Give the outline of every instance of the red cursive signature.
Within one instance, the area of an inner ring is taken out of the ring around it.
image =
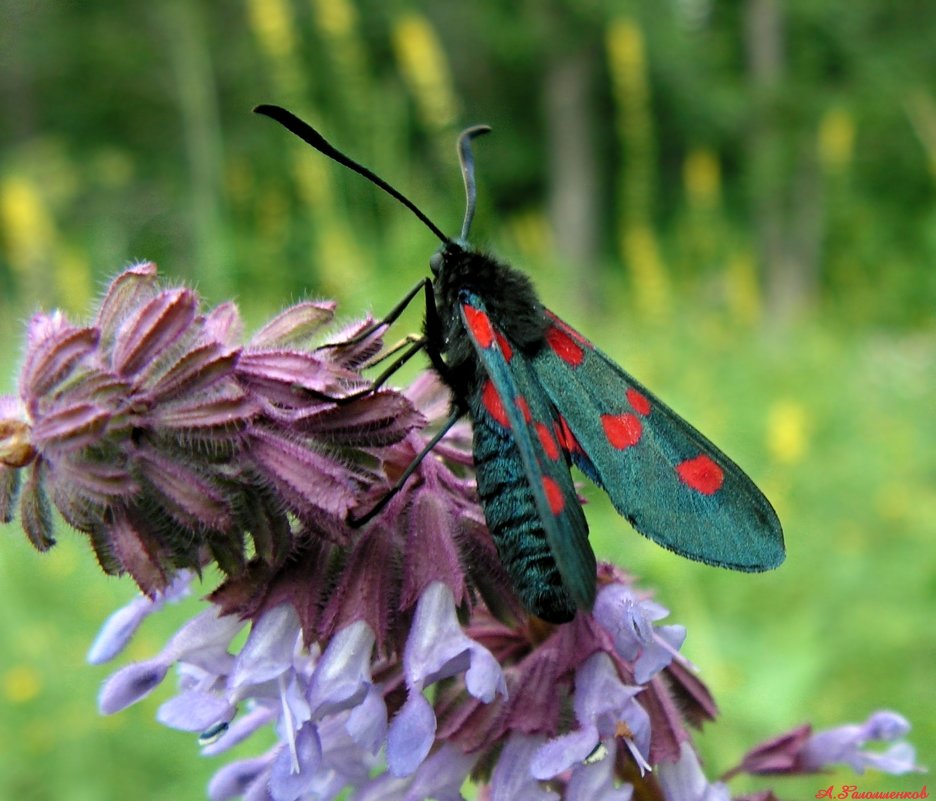
[[[930,798],[925,784],[919,791],[862,791],[858,785],[831,785],[827,788],[821,789],[816,793],[815,798],[820,799],[921,799]]]

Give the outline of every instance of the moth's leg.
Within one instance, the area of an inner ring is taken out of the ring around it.
[[[315,350],[320,350],[358,344],[379,329],[392,324],[405,310],[418,293],[426,286],[430,292],[432,284],[430,278],[423,278],[397,303],[385,317],[369,326],[350,339],[342,342],[328,343],[320,346]]]
[[[381,499],[377,504],[359,518],[349,514],[347,521],[352,528],[357,528],[363,526],[379,514],[404,485],[423,460],[462,416],[463,412],[454,409],[440,429],[425,446],[407,467],[393,486]]]
[[[424,287],[425,301],[424,336],[427,354],[433,367],[444,382],[451,385],[450,377],[451,372],[449,367],[442,357],[441,346],[444,342],[444,333],[441,319],[435,304],[434,290],[431,282],[427,280]]]
[[[387,348],[374,356],[362,365],[362,369],[370,369],[382,363],[408,346],[424,338],[419,334],[411,333],[399,340],[393,345]]]
[[[321,345],[315,350],[351,346],[359,343],[376,332],[380,328],[389,326],[400,316],[424,286],[428,293],[432,293],[431,279],[425,278],[419,281],[393,308],[384,318],[369,326],[351,339],[340,342]],[[337,397],[328,397],[316,394],[316,397],[343,405],[359,399],[373,392],[380,387],[413,356],[425,347],[425,337],[417,337],[409,340],[409,347],[396,359],[366,388],[348,395]],[[383,359],[400,349],[396,346],[390,353],[384,354]]]
[[[362,397],[378,389],[396,372],[417,353],[426,347],[426,337],[419,337],[412,340],[408,348],[375,378],[369,387],[354,394],[337,399],[337,403],[342,404]]]

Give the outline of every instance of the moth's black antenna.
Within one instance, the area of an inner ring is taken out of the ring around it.
[[[254,107],[253,112],[267,116],[278,122],[288,130],[331,159],[361,175],[411,210],[444,245],[449,239],[418,207],[398,190],[367,168],[353,160],[330,144],[318,131],[290,112],[278,106],[265,104]]]
[[[474,172],[474,160],[471,145],[471,140],[476,137],[487,133],[492,130],[490,126],[484,125],[478,125],[464,130],[459,136],[457,146],[459,159],[466,192],[466,209],[460,236],[461,242],[466,240],[475,211],[476,203],[476,186]]]

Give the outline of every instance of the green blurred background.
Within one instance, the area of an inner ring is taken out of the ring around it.
[[[636,573],[690,630],[684,652],[698,664],[723,713],[699,738],[710,776],[731,767],[748,746],[809,719],[820,728],[863,719],[875,708],[890,707],[910,717],[921,764],[936,765],[936,582],[933,556],[936,513],[936,46],[936,10],[929,1],[602,1],[235,0],[133,4],[4,0],[0,19],[0,391],[13,392],[24,319],[38,306],[85,316],[107,278],[133,260],[154,259],[167,281],[192,283],[211,304],[233,296],[255,324],[303,294],[338,297],[347,316],[385,310],[426,271],[436,241],[407,211],[249,110],[260,101],[287,105],[408,194],[445,230],[456,233],[464,207],[453,137],[465,125],[487,121],[496,133],[477,143],[479,210],[472,239],[531,272],[545,301],[716,440],[764,487],[784,522],[790,557],[781,569],[763,577],[735,574],[682,561],[640,539],[594,492],[588,512],[598,550]],[[100,622],[135,591],[128,581],[101,578],[86,543],[65,530],[50,555],[34,554],[15,524],[6,528],[0,558],[0,799],[196,799],[220,761],[200,759],[193,737],[163,729],[151,719],[165,692],[114,718],[98,718],[94,697],[109,669],[85,666],[83,656]],[[828,784],[855,783],[863,790],[918,790],[927,777],[852,776],[846,771],[793,781],[735,781],[733,790],[775,785],[785,799],[811,798]],[[134,658],[150,656],[195,606],[191,603],[149,622],[131,650]],[[401,334],[420,324],[415,310],[398,327]]]

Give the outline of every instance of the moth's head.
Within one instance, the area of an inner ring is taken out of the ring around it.
[[[460,259],[469,249],[468,244],[460,239],[455,240],[448,240],[435,251],[429,260],[429,266],[433,276],[438,277],[448,264]]]

